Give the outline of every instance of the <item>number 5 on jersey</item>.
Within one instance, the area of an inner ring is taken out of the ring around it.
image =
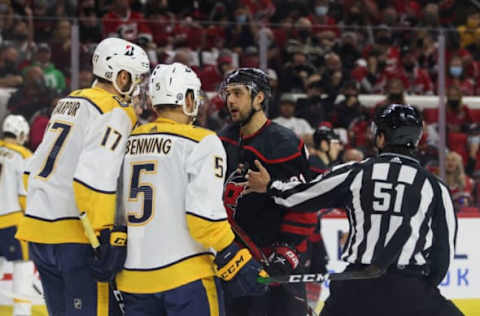
[[[157,171],[157,165],[156,161],[149,161],[145,162],[140,162],[132,164],[131,176],[128,197],[129,202],[137,202],[139,194],[143,194],[143,199],[141,209],[138,211],[128,211],[128,224],[132,226],[142,226],[147,224],[152,219],[154,210],[155,192],[153,185],[150,183],[140,182],[140,177],[144,174],[155,174]]]

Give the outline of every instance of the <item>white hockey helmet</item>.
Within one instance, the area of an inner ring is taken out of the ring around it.
[[[152,106],[166,104],[177,104],[178,106],[182,106],[183,111],[187,116],[196,117],[198,112],[198,108],[200,103],[200,94],[201,84],[200,80],[194,71],[186,65],[179,63],[167,64],[158,64],[152,73],[149,85],[149,95],[151,99]],[[187,111],[185,100],[186,98],[187,92],[192,92],[194,100],[194,109],[190,112]]]
[[[131,95],[137,85],[141,83],[148,78],[150,67],[150,63],[146,52],[139,46],[119,38],[106,38],[97,45],[92,58],[93,74],[98,77],[110,81],[118,92],[123,95]],[[128,91],[121,91],[118,86],[116,81],[118,74],[122,70],[127,71],[130,75],[133,82]]]
[[[4,119],[3,126],[3,133],[10,133],[15,135],[17,141],[21,146],[28,140],[30,129],[29,125],[25,118],[21,115],[16,115],[10,114]]]

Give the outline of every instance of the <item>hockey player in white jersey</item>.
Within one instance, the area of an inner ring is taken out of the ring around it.
[[[22,115],[8,115],[3,122],[3,128],[4,138],[0,142],[0,258],[0,271],[5,260],[13,261],[13,283],[12,292],[14,299],[14,304],[13,315],[31,315],[31,302],[24,298],[32,293],[34,270],[33,262],[29,261],[28,254],[27,243],[19,241],[14,237],[25,208],[26,194],[22,178],[25,167],[26,161],[31,155],[31,152],[23,146],[28,139],[30,129],[28,123]],[[4,274],[0,273],[0,278]]]
[[[45,298],[50,315],[80,316],[111,315],[118,313],[117,305],[109,303],[108,283],[99,281],[109,281],[123,264],[121,258],[126,252],[125,246],[115,244],[115,238],[109,238],[112,233],[125,234],[112,229],[114,222],[116,184],[128,137],[136,122],[135,114],[126,101],[137,85],[148,77],[150,64],[145,51],[139,46],[118,38],[108,38],[99,43],[93,55],[92,64],[96,83],[91,88],[74,91],[67,97],[60,100],[53,111],[43,139],[28,166],[28,195],[26,212],[16,237],[30,242],[30,253],[39,271],[45,292]],[[100,258],[95,260],[78,215],[81,211],[86,212],[100,238],[101,244]]]
[[[177,62],[171,65],[159,65],[154,69],[149,84],[149,94],[158,119],[135,129],[128,140],[123,172],[123,199],[128,218],[128,234],[127,257],[124,268],[116,277],[118,288],[124,293],[127,316],[163,315],[176,316],[212,316],[224,315],[223,294],[218,277],[224,280],[226,290],[233,291],[232,295],[263,294],[266,288],[255,281],[258,275],[264,273],[259,263],[254,260],[247,249],[241,249],[234,241],[234,235],[228,222],[222,199],[226,162],[225,153],[220,140],[212,131],[191,125],[197,114],[200,89],[200,82],[196,74],[188,67]]]

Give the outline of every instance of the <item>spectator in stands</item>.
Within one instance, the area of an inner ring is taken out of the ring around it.
[[[80,39],[82,44],[92,45],[97,43],[101,41],[103,36],[102,31],[102,26],[100,20],[97,16],[97,13],[95,7],[95,1],[91,0],[86,0],[78,2],[79,29]]]
[[[93,81],[93,77],[92,70],[88,68],[82,67],[81,67],[79,71],[79,89],[84,89],[92,86]]]
[[[235,23],[230,25],[227,31],[230,40],[230,44],[233,49],[237,49],[241,51],[246,47],[255,45],[255,35],[257,31],[256,23],[253,23],[254,19],[253,20],[252,14],[247,6],[241,5],[234,11],[233,17],[234,16]]]
[[[357,33],[350,31],[342,33],[342,39],[340,45],[334,49],[339,56],[342,62],[344,70],[349,73],[355,68],[357,60],[361,58],[361,53],[359,47],[358,37]]]
[[[314,129],[319,126],[320,122],[329,120],[331,110],[333,110],[334,102],[331,98],[323,96],[324,92],[324,87],[325,85],[320,75],[314,74],[307,79],[307,91],[306,98],[297,99],[296,116],[307,120]]]
[[[224,51],[218,56],[216,65],[207,65],[202,69],[198,73],[200,79],[202,83],[202,89],[208,92],[216,91],[219,85],[223,79],[225,75],[233,69],[233,63],[230,51]]]
[[[475,88],[475,83],[473,79],[468,77],[465,72],[462,58],[459,56],[453,56],[450,60],[449,64],[447,80],[446,85],[450,86],[454,85],[460,87],[463,95],[470,96],[474,94]]]
[[[354,120],[362,117],[369,118],[369,110],[364,106],[360,102],[359,97],[359,84],[354,80],[348,82],[344,85],[343,92],[345,99],[339,103],[335,105],[332,115],[332,120],[334,127],[339,127],[343,128],[348,129]]]
[[[35,33],[35,42],[45,42],[49,41],[51,37],[54,30],[55,25],[55,21],[51,19],[47,18],[49,16],[47,2],[46,0],[39,0],[37,1],[33,1],[33,10]]]
[[[344,81],[348,80],[348,75],[350,74],[345,74],[342,65],[342,61],[336,53],[332,52],[325,55],[325,66],[324,71],[322,75],[323,78],[329,78],[328,80],[324,80],[325,88],[325,92],[334,99],[341,91]]]
[[[46,87],[43,70],[37,66],[32,66],[25,72],[23,80],[23,86],[18,89],[10,98],[8,102],[8,109],[14,114],[19,114],[24,116],[28,122],[37,111],[50,106],[52,95],[52,91]]]
[[[406,102],[404,94],[405,90],[404,83],[401,78],[397,76],[392,76],[389,80],[387,84],[387,98],[383,100],[376,104],[373,110],[374,111],[380,106],[396,103],[397,104],[406,104]]]
[[[316,66],[320,65],[321,55],[328,53],[331,49],[331,47],[322,46],[319,41],[317,37],[313,34],[312,27],[312,23],[309,19],[305,17],[300,17],[296,22],[294,26],[294,30],[291,39],[287,41],[286,52],[291,55],[300,52],[304,53],[307,59],[306,61]]]
[[[457,133],[467,130],[469,125],[473,122],[470,108],[462,102],[462,91],[458,86],[452,85],[448,86],[447,93],[447,97],[446,118],[448,131]]]
[[[291,95],[287,94],[283,94],[280,99],[279,107],[279,117],[275,118],[273,121],[283,126],[292,130],[298,137],[303,139],[307,137],[311,137],[313,130],[309,123],[305,119],[299,118],[294,116],[295,113],[296,101]]]
[[[374,46],[370,53],[366,58],[366,64],[363,62],[357,63],[357,67],[352,71],[351,77],[360,83],[361,91],[368,94],[384,93],[387,82],[387,78],[389,69],[387,67],[387,60],[388,58],[386,53],[381,51],[379,48]]]
[[[421,21],[421,26],[427,27],[432,29],[440,27],[439,7],[438,4],[433,3],[429,3],[424,7],[423,14],[423,18]]]
[[[57,22],[53,36],[50,40],[50,46],[52,53],[51,60],[60,71],[62,71],[68,78],[71,71],[70,67],[71,63],[71,22],[67,19],[61,19],[57,21]]]
[[[0,87],[6,88],[11,87],[17,87],[21,85],[23,81],[20,71],[18,69],[18,52],[15,47],[10,46],[6,46],[1,49],[0,54]]]
[[[153,40],[152,33],[142,14],[138,12],[131,10],[129,0],[114,0],[113,3],[112,10],[103,17],[103,27],[104,37],[118,37],[134,42],[140,39],[143,39],[149,42]]]
[[[27,7],[26,12],[27,16],[26,16],[25,20],[18,18],[14,23],[11,36],[9,40],[10,45],[16,48],[18,52],[18,61],[19,66],[22,66],[31,59],[32,53],[35,49],[34,36],[34,30],[32,13],[31,9]]]
[[[3,37],[8,30],[10,30],[13,24],[14,18],[14,12],[12,7],[10,1],[4,1],[0,3],[0,43],[4,42],[3,41]]]
[[[45,80],[45,83],[47,88],[55,91],[59,94],[63,92],[66,88],[65,78],[62,72],[55,68],[55,65],[50,61],[51,57],[51,49],[47,43],[42,43],[37,46],[37,50],[35,54],[31,65],[40,67],[43,71]],[[28,67],[23,72],[27,72],[29,67]]]
[[[465,174],[461,156],[457,152],[451,151],[447,154],[446,159],[445,171],[446,177],[446,183],[450,190],[456,211],[458,212],[462,207],[471,206],[473,201],[472,196],[472,192],[474,187],[474,183],[472,179]]]
[[[403,46],[401,52],[401,63],[397,69],[395,69],[394,74],[400,76],[402,80],[405,87],[405,91],[407,94],[428,95],[433,94],[434,87],[431,79],[428,72],[418,66],[417,61],[417,51],[409,46]]]
[[[418,59],[417,57],[418,66],[428,71],[429,75],[433,82],[437,82],[436,81],[438,75],[437,70],[438,51],[437,47],[436,42],[431,34],[427,32],[417,32],[417,41],[416,45],[419,52]]]
[[[461,47],[467,47],[480,39],[480,12],[476,10],[471,10],[468,14],[465,25],[460,25],[457,29],[459,33],[461,41]]]
[[[284,67],[281,72],[280,81],[280,88],[283,92],[300,93],[304,93],[306,90],[306,83],[308,78],[316,72],[316,68],[309,62],[306,54],[302,48],[298,47],[297,50],[292,53],[290,62],[286,63]]]

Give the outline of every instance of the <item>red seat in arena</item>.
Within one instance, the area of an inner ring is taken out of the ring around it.
[[[473,122],[478,123],[480,123],[480,109],[471,109],[470,111],[472,118]]]
[[[427,108],[423,110],[423,114],[425,122],[428,124],[437,123],[438,121],[438,109],[428,108]]]
[[[456,152],[462,156],[464,165],[466,163],[468,159],[467,146],[466,147],[467,141],[467,134],[463,133],[448,133],[447,140],[449,149]]]

